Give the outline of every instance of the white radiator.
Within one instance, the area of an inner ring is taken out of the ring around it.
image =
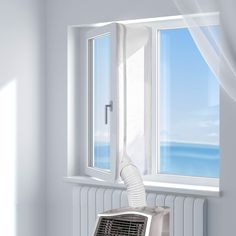
[[[76,186],[73,190],[73,210],[74,208],[73,217],[73,236],[91,236],[95,223],[96,215],[107,210],[128,206],[126,191],[122,190],[98,187]],[[166,195],[155,193],[147,193],[147,202],[149,206],[167,206],[171,208],[170,223],[170,236],[206,236],[206,200],[201,198],[196,198],[173,195]]]

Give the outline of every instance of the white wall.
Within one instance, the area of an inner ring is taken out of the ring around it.
[[[108,21],[172,15],[176,15],[177,12],[171,0],[162,1],[160,0],[149,0],[129,1],[123,0],[117,1],[105,0],[95,1],[89,0],[85,1],[79,0],[48,0],[47,3],[47,216],[47,236],[72,236],[72,187],[62,181],[63,176],[66,176],[67,166],[67,135],[67,108],[66,104],[67,98],[67,25],[74,25]],[[208,236],[218,236],[233,235],[235,230],[234,223],[234,213],[236,206],[234,202],[236,198],[236,188],[234,185],[234,179],[236,179],[236,172],[233,168],[236,166],[235,149],[235,139],[236,127],[234,123],[236,119],[236,103],[233,102],[222,92],[222,120],[221,125],[222,141],[221,186],[224,195],[220,198],[209,198],[208,225]]]
[[[1,191],[0,196],[0,235],[13,236],[44,236],[46,232],[45,207],[45,142],[45,71],[44,67],[45,61],[45,30],[44,1],[32,0],[1,0],[0,3],[0,127],[0,169],[0,187]]]

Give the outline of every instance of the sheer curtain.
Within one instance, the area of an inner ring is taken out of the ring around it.
[[[147,173],[147,164],[150,153],[150,128],[151,120],[149,123],[150,115],[150,82],[150,69],[147,65],[147,60],[149,57],[148,45],[150,40],[150,33],[148,28],[144,27],[133,27],[119,24],[119,41],[118,45],[119,57],[119,78],[118,82],[119,104],[119,149],[120,157],[117,164],[117,173],[119,173],[120,167],[120,162],[127,154],[132,161],[139,169],[142,174]]]
[[[236,38],[235,15],[236,3],[235,1],[213,0],[173,0],[177,7],[181,15],[183,15],[185,21],[191,34],[193,39],[198,47],[205,60],[216,76],[219,80],[220,85],[231,98],[236,102],[236,43],[235,38]],[[212,27],[202,27],[202,25],[207,25],[209,17],[216,12],[218,12],[220,21],[219,20],[220,30],[220,40],[216,35],[212,29]],[[205,12],[212,12],[210,14]]]

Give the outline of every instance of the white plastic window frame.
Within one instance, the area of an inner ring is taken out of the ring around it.
[[[113,80],[116,81],[118,76],[117,59],[117,24],[113,23],[108,25],[96,25],[80,26],[81,33],[77,33],[76,27],[71,27],[69,41],[69,56],[68,63],[69,67],[68,76],[69,80],[68,93],[68,133],[68,176],[88,175],[97,178],[110,182],[115,182],[116,174],[116,159],[118,156],[118,120],[115,118],[118,117],[116,106],[118,101],[118,91],[113,86],[114,92],[113,104],[114,108],[112,114],[115,125],[113,129],[112,135],[116,146],[113,150],[111,173],[107,173],[95,168],[88,167],[88,150],[89,146],[87,140],[88,133],[89,131],[87,125],[88,112],[80,118],[81,122],[79,124],[77,118],[81,116],[80,111],[88,111],[88,102],[84,103],[85,98],[84,95],[88,95],[88,91],[84,93],[84,89],[89,90],[85,84],[84,80],[88,79],[87,71],[83,72],[88,66],[88,56],[85,52],[84,45],[81,44],[82,48],[78,47],[76,40],[89,36],[90,32],[95,36],[101,34],[111,33],[113,39],[112,44],[114,58],[111,65],[113,73]],[[186,176],[159,174],[157,173],[158,167],[158,118],[158,85],[159,77],[157,64],[159,55],[158,50],[158,31],[164,29],[183,28],[187,26],[182,16],[175,17],[169,17],[117,22],[128,25],[147,26],[152,29],[152,35],[151,46],[152,50],[151,61],[152,70],[151,87],[151,108],[152,112],[151,133],[151,157],[148,161],[148,175],[144,176],[144,180],[149,181],[153,183],[157,182],[166,183],[215,187],[219,187],[219,179]],[[219,24],[219,17],[218,13],[213,13],[208,16],[206,21],[202,22],[202,25],[215,25]],[[76,142],[80,137],[85,137],[86,141],[76,144]],[[78,67],[76,62],[81,61],[81,65]],[[78,105],[78,99],[83,101]],[[82,133],[75,132],[79,129]],[[197,14],[192,16],[198,18]],[[78,90],[78,86],[83,87]],[[201,16],[198,20],[201,21]],[[115,82],[112,84],[115,86]]]
[[[188,27],[186,23],[182,17],[174,19],[173,18],[161,21],[150,22],[144,24],[152,28],[152,135],[151,139],[152,141],[152,148],[151,163],[148,175],[144,176],[144,180],[149,181],[179,184],[194,185],[202,186],[219,187],[219,178],[196,177],[194,176],[186,176],[166,174],[159,173],[159,165],[160,161],[159,148],[159,132],[158,134],[159,126],[159,84],[160,78],[159,71],[160,63],[159,65],[160,47],[159,34],[160,30],[169,29],[185,28]],[[191,16],[196,18],[202,26],[219,25],[219,16],[216,12],[216,14],[210,14],[206,17],[204,22],[201,22],[201,17],[195,16]]]
[[[87,47],[86,52],[86,65],[88,85],[88,119],[88,128],[87,126],[88,134],[88,144],[87,151],[88,155],[85,161],[85,168],[84,172],[86,175],[101,179],[106,181],[113,182],[115,181],[116,171],[117,147],[118,134],[117,113],[117,90],[116,85],[117,81],[118,71],[117,64],[118,66],[117,43],[117,24],[111,22],[111,24],[95,28],[87,32],[85,36],[86,43]],[[110,79],[111,77],[110,86],[110,91],[112,104],[113,108],[111,112],[109,112],[110,132],[110,170],[107,170],[90,166],[90,161],[92,157],[93,151],[93,127],[92,129],[93,116],[92,109],[93,111],[92,99],[93,95],[92,76],[91,72],[92,68],[90,61],[91,53],[91,43],[93,39],[103,35],[110,35],[111,43],[111,52],[110,59],[111,57],[110,66]]]

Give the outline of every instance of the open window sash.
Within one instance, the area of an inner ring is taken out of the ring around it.
[[[118,127],[117,116],[118,118],[117,99],[117,87],[116,85],[118,74],[117,32],[118,25],[115,22],[111,24],[93,29],[86,34],[87,50],[87,69],[88,91],[88,148],[88,155],[85,168],[85,174],[110,182],[114,182],[116,173],[117,147]]]

